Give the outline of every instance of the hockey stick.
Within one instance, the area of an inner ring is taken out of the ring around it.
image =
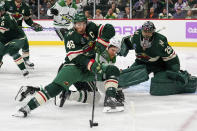
[[[56,29],[54,27],[50,27],[46,28],[48,27],[43,27],[43,29]],[[29,26],[30,27],[25,27],[19,26],[20,28],[24,28],[33,29],[33,28]]]
[[[162,28],[156,31],[157,33],[161,31],[166,29],[166,27],[162,27]]]
[[[98,126],[98,123],[96,122],[94,122],[94,115],[95,105],[95,101],[96,87],[96,81],[97,77],[95,75],[95,83],[89,82],[87,82],[89,86],[93,89],[93,99],[92,112],[92,118],[93,119],[89,120],[90,126],[91,129],[93,126]]]

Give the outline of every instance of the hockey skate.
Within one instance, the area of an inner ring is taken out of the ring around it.
[[[106,94],[104,102],[104,107],[103,112],[120,112],[124,111],[124,104],[122,100],[118,100],[117,97],[117,92],[114,98],[113,95],[108,96],[106,92]]]
[[[122,89],[121,89],[117,91],[116,94],[116,98],[119,102],[123,103],[125,101],[125,97],[123,91],[122,93]]]
[[[20,108],[17,112],[17,113],[12,115],[12,116],[17,117],[23,117],[24,118],[28,116],[29,113],[30,115],[30,111],[31,111],[28,105],[25,106]]]
[[[22,70],[21,70],[24,77],[28,77],[29,73],[27,70],[28,69],[24,69]]]
[[[40,88],[39,87],[27,86],[21,86],[21,87],[18,92],[15,98],[16,101],[20,101],[20,102],[24,100],[27,96],[33,95],[35,92],[40,91]]]
[[[29,60],[25,60],[24,62],[27,68],[32,69],[34,69],[34,63],[30,62]]]
[[[62,91],[59,96],[55,97],[54,102],[56,106],[63,107],[64,104],[67,98],[70,96],[71,92],[72,91]]]

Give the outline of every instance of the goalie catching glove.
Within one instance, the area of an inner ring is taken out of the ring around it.
[[[34,31],[38,32],[43,30],[43,28],[40,24],[36,23],[33,23],[31,26],[31,27]]]

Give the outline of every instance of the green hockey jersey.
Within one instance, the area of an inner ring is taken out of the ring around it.
[[[158,66],[161,66],[157,63],[165,63],[167,69],[170,69],[178,71],[180,69],[180,65],[178,57],[175,52],[172,48],[168,43],[167,38],[161,34],[156,32],[154,32],[152,37],[151,40],[149,40],[151,46],[148,48],[143,48],[144,41],[142,37],[142,33],[141,29],[140,29],[136,31],[133,36],[129,36],[126,40],[125,38],[126,45],[127,45],[129,49],[134,49],[136,54],[136,60],[145,63],[154,64]],[[176,65],[176,67],[172,67],[175,65]]]
[[[65,36],[65,41],[64,41],[67,54],[65,59],[65,63],[68,64],[73,64],[84,70],[84,69],[87,70],[87,64],[90,59],[95,59],[96,52],[95,49],[96,42],[100,44],[106,48],[109,44],[109,40],[115,35],[115,31],[111,31],[110,26],[102,25],[96,25],[95,23],[91,22],[90,21],[87,25],[85,34],[82,35],[77,32],[73,29],[69,30],[69,31]]]
[[[15,19],[10,15],[11,14],[6,13],[4,15],[0,17],[0,43],[1,41],[4,45],[10,41],[14,39],[17,39],[25,37],[23,30],[20,28],[18,26]]]
[[[16,6],[15,1],[16,0],[8,0],[10,1],[5,1],[5,10],[10,14],[16,19],[19,26],[22,26],[22,22],[25,16],[26,17],[31,17],[31,14],[29,6],[24,2],[21,3],[20,6]],[[33,22],[32,20],[30,23],[27,23],[30,27]]]

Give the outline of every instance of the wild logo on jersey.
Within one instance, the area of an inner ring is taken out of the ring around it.
[[[20,15],[19,12],[15,12],[17,13],[11,15],[17,20],[22,20],[23,17],[21,13]]]
[[[146,53],[140,53],[136,54],[137,59],[138,59],[144,62],[152,62],[157,61],[160,57],[159,56],[153,57],[148,56]]]

